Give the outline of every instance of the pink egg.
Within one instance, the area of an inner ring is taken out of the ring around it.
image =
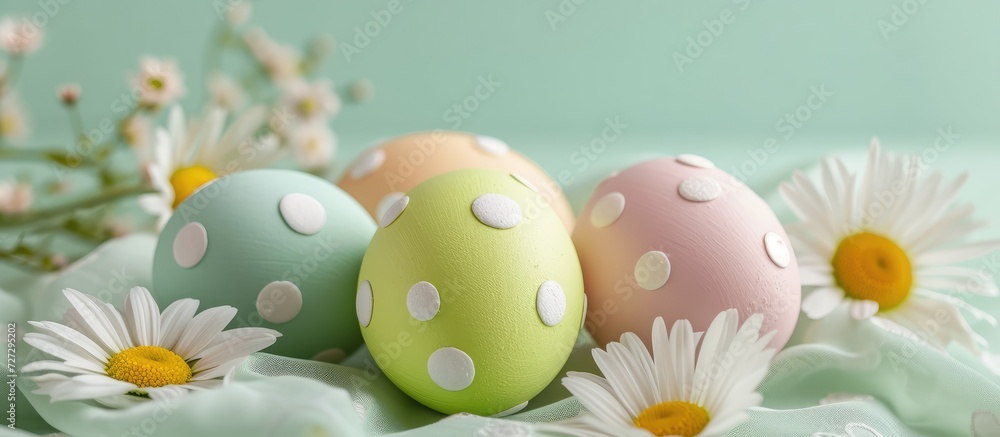
[[[689,319],[696,331],[705,331],[719,312],[732,308],[739,310],[741,323],[756,312],[765,315],[761,333],[778,330],[770,345],[777,348],[783,347],[791,335],[797,322],[801,296],[798,268],[788,237],[776,216],[766,203],[745,185],[704,158],[693,155],[681,155],[676,158],[655,159],[633,166],[601,182],[579,216],[573,237],[582,266],[588,303],[586,327],[602,347],[626,332],[634,332],[649,345],[652,322],[661,315],[669,327],[678,319]]]

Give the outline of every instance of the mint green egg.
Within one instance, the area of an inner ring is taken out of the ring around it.
[[[558,376],[578,336],[585,306],[581,268],[572,241],[559,218],[530,183],[515,175],[485,170],[460,170],[431,178],[410,191],[386,211],[365,256],[358,283],[357,309],[364,339],[377,365],[401,390],[425,405],[444,413],[467,412],[482,415],[502,415],[516,412]]]
[[[283,334],[266,352],[298,358],[337,361],[357,348],[362,342],[354,307],[357,278],[366,247],[376,228],[371,218],[357,202],[333,184],[309,174],[287,170],[252,170],[223,177],[203,187],[179,206],[159,236],[153,262],[153,293],[162,309],[172,302],[184,298],[199,299],[202,310],[227,304],[239,310],[229,328],[265,326]]]

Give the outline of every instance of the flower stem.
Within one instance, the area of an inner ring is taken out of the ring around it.
[[[0,230],[9,229],[71,213],[77,210],[91,208],[126,198],[154,192],[153,188],[145,186],[134,186],[123,188],[114,188],[100,194],[65,204],[11,216],[0,217]]]

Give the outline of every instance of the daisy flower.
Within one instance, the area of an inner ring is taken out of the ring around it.
[[[223,130],[227,111],[211,106],[202,117],[193,119],[186,123],[182,110],[178,107],[173,108],[168,118],[168,130],[157,129],[152,150],[152,161],[144,166],[150,182],[158,192],[140,196],[139,201],[144,210],[159,217],[159,230],[163,227],[173,212],[185,199],[210,182],[225,174],[265,166],[278,157],[280,151],[276,139],[270,135],[258,138],[254,135],[266,122],[267,110],[258,106],[245,111],[235,119],[229,127]]]
[[[34,196],[32,186],[28,183],[11,179],[9,180],[0,181],[0,215],[14,215],[26,212],[31,206],[34,200]]]
[[[140,62],[140,71],[131,78],[132,85],[138,90],[140,104],[149,107],[161,107],[174,102],[185,93],[185,87],[182,75],[173,60],[145,57]]]
[[[29,125],[27,115],[17,95],[13,93],[9,93],[0,98],[0,137],[11,139],[19,139],[27,136]]]
[[[40,27],[36,26],[26,17],[12,18],[8,17],[0,21],[0,47],[9,53],[13,54],[22,55],[36,51],[41,45],[44,38],[44,32]]]
[[[941,349],[954,342],[978,354],[977,343],[986,343],[971,330],[959,309],[995,324],[995,318],[952,295],[958,293],[997,296],[998,290],[992,279],[974,269],[952,265],[987,254],[1000,246],[998,241],[968,243],[960,241],[971,232],[983,227],[985,223],[969,221],[973,208],[968,204],[951,208],[966,176],[947,183],[937,171],[924,178],[919,174],[921,164],[916,156],[902,157],[883,152],[874,139],[869,151],[866,170],[859,176],[849,171],[841,159],[829,158],[822,165],[822,182],[813,182],[797,171],[791,183],[781,184],[780,193],[801,221],[786,227],[796,247],[803,286],[814,288],[802,301],[802,311],[811,319],[822,319],[843,304],[848,305],[851,316],[857,319],[873,319],[876,324],[892,331],[914,334]],[[937,327],[929,330],[924,327],[927,320],[936,321]]]
[[[237,82],[227,75],[222,73],[214,73],[208,81],[208,89],[212,103],[226,110],[235,110],[242,106],[246,99],[245,93],[242,88]]]
[[[32,346],[59,359],[32,362],[21,368],[24,373],[50,372],[29,378],[38,385],[36,393],[50,396],[52,402],[91,400],[113,407],[121,407],[143,401],[175,398],[190,391],[213,388],[224,384],[223,378],[229,374],[250,355],[272,345],[281,334],[267,328],[242,328],[223,331],[238,311],[228,306],[211,308],[195,316],[199,302],[193,299],[182,299],[170,305],[161,313],[155,301],[145,288],[135,287],[127,294],[123,315],[111,305],[72,289],[62,290],[72,306],[63,317],[64,323],[48,322],[28,322],[39,331],[26,334],[23,339]]]
[[[333,91],[331,82],[324,79],[308,82],[302,79],[296,79],[287,82],[282,85],[283,94],[282,103],[298,120],[304,122],[321,120],[336,116],[341,106],[340,97]]]
[[[327,167],[330,163],[336,148],[336,136],[324,123],[314,123],[293,126],[288,135],[288,142],[295,161],[306,170],[315,170]]]
[[[610,342],[606,350],[594,349],[593,356],[604,377],[578,372],[568,372],[562,383],[593,415],[582,415],[557,425],[573,429],[573,435],[598,436],[652,435],[657,436],[720,436],[745,420],[747,408],[760,405],[762,398],[755,390],[764,376],[775,351],[765,347],[777,331],[759,336],[763,315],[755,313],[740,327],[737,310],[731,309],[718,315],[703,336],[694,332],[689,320],[677,320],[668,334],[663,318],[655,319],[652,330],[652,356],[638,336],[631,332],[623,334],[620,342]]]
[[[123,120],[120,126],[120,132],[125,143],[141,154],[144,160],[148,160],[147,151],[152,141],[152,124],[150,119],[141,113],[137,113]]]
[[[250,18],[252,11],[252,6],[250,2],[246,0],[238,0],[230,4],[224,13],[224,17],[231,26],[236,27],[246,23]]]
[[[301,71],[301,58],[298,52],[293,48],[279,43],[273,40],[260,28],[253,28],[244,35],[244,41],[251,53],[274,81],[280,82],[297,77]]]
[[[75,83],[68,83],[60,86],[57,90],[57,95],[62,103],[68,105],[75,105],[81,96],[81,88],[79,84]]]

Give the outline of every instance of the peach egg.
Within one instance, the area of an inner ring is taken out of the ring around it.
[[[530,216],[536,214],[531,209],[552,209],[558,216],[568,231],[572,231],[574,224],[573,212],[559,185],[540,167],[497,138],[461,132],[435,130],[408,134],[387,140],[371,147],[360,155],[348,168],[338,185],[357,200],[377,221],[385,214],[386,210],[415,186],[434,176],[461,169],[484,169],[500,171],[514,175],[539,194],[525,212]]]
[[[693,155],[681,155],[676,158],[656,159],[635,165],[602,181],[580,215],[573,237],[583,269],[588,305],[586,327],[602,347],[626,332],[635,332],[649,345],[652,322],[661,315],[670,327],[678,319],[689,319],[696,331],[705,331],[719,312],[731,308],[737,309],[743,322],[754,313],[765,314],[761,333],[778,330],[770,345],[779,349],[787,342],[797,322],[801,296],[798,268],[788,237],[778,219],[766,203],[750,189],[705,158]]]

